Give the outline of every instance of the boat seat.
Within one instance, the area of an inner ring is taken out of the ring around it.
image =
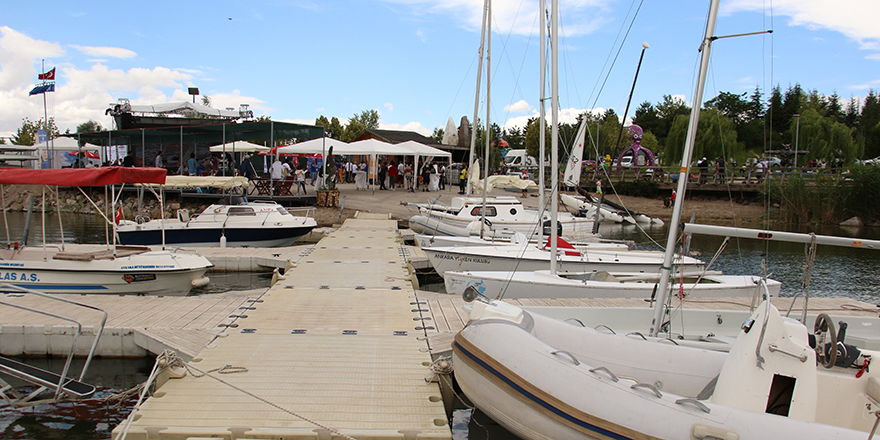
[[[178,220],[183,223],[187,223],[190,221],[190,217],[189,212],[185,209],[178,209],[177,212]]]

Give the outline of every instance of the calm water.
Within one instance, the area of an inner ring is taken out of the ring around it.
[[[0,410],[0,439],[109,439],[111,430],[121,422],[130,411],[137,397],[131,399],[119,408],[114,408],[102,398],[144,382],[153,364],[153,359],[95,359],[85,381],[100,387],[95,399],[74,404],[48,405],[16,410]],[[814,296],[842,296],[880,305],[880,279],[874,275],[880,266],[880,251],[820,246],[812,274],[810,293]],[[759,274],[764,260],[771,277],[782,282],[782,294],[789,297],[799,291],[805,261],[803,245],[799,244],[732,239],[711,269],[731,274]],[[516,438],[479,411],[473,413],[463,402],[458,402],[453,413],[452,427],[454,439],[512,439]],[[64,241],[72,243],[104,243],[104,229],[101,217],[74,215],[62,215]],[[268,287],[272,274],[234,273],[212,273],[210,285],[195,293],[200,294]],[[661,245],[666,245],[667,226],[654,227],[641,231],[634,226],[603,225],[599,232],[606,238],[632,240],[642,249],[660,249],[648,237],[652,238]],[[856,229],[827,228],[810,231],[802,229],[792,231],[880,240],[880,230],[869,228]],[[701,253],[700,258],[708,262],[723,241],[723,237],[693,236],[690,250]],[[8,213],[11,241],[23,242],[24,213]],[[28,363],[57,371],[61,370],[63,358],[27,358]],[[61,238],[56,215],[47,215],[47,242],[59,242]],[[42,242],[41,220],[38,214],[32,220],[29,243]],[[422,285],[425,289],[442,290],[442,281],[431,285]],[[18,383],[20,390],[29,390],[27,386]]]

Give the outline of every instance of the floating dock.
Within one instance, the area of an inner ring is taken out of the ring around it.
[[[427,310],[417,301],[394,221],[362,214],[320,241],[311,253],[285,274],[285,278],[254,301],[252,306],[190,363],[190,373],[167,381],[141,406],[129,428],[126,439],[181,438],[225,438],[328,439],[348,436],[363,439],[452,439],[438,383],[426,381],[432,362],[426,342]],[[219,374],[224,366],[235,367],[232,374]],[[114,430],[114,437],[123,429],[122,424]],[[199,377],[197,371],[213,373]]]

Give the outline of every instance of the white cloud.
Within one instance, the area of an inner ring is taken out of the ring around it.
[[[777,0],[773,5],[772,13],[777,16],[781,15],[790,17],[789,26],[803,26],[813,30],[824,28],[833,31],[839,32],[859,43],[861,49],[875,51],[880,50],[877,45],[880,40],[880,27],[876,23],[877,17],[880,17],[880,3],[875,0],[841,0],[837,1],[817,0]],[[770,11],[766,6],[766,0],[733,0],[726,3],[720,12],[728,14],[740,11]],[[870,59],[877,59],[869,54]]]
[[[33,82],[37,80],[40,59],[50,59],[63,56],[65,52],[59,44],[36,40],[6,26],[0,26],[0,71],[0,90],[8,92],[17,87],[25,88],[31,86]],[[48,68],[52,67],[54,63],[47,63]]]
[[[393,111],[393,104],[391,103],[386,103],[382,106],[388,109],[389,111]]]
[[[601,115],[605,113],[607,109],[601,108],[591,109],[591,110],[572,108],[568,108],[564,109],[559,109],[559,122],[573,124],[577,121],[577,117],[585,112],[589,112],[595,115]],[[518,116],[509,118],[502,126],[503,128],[508,129],[515,127],[521,128],[525,128],[529,119],[540,117],[538,111],[534,110],[528,115]],[[551,117],[548,111],[546,116],[550,121]]]
[[[475,31],[481,29],[483,0],[383,0],[387,3],[409,6],[411,15],[419,16],[431,14],[449,16],[461,26]],[[537,0],[525,0],[521,2],[495,2],[492,7],[492,27],[504,34],[530,35],[535,32],[538,22],[537,16],[538,4]],[[559,10],[567,12],[562,16],[562,24],[568,36],[592,33],[608,20],[607,0],[565,0],[560,2]]]
[[[136,52],[127,49],[114,47],[99,47],[89,46],[69,45],[72,47],[89,56],[100,57],[123,58],[132,58],[136,56]]]
[[[384,123],[380,122],[379,127],[381,129],[393,130],[406,131],[411,131],[419,133],[425,136],[429,136],[433,134],[433,130],[425,127],[418,121],[415,121],[404,124],[388,123]]]
[[[525,113],[529,111],[531,107],[525,100],[521,100],[515,103],[505,106],[504,110],[508,112],[521,113]]]

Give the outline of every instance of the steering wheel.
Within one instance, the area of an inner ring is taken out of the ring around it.
[[[825,368],[830,369],[835,365],[837,358],[837,334],[834,322],[827,314],[823,313],[817,316],[814,327],[814,332],[816,343],[816,349],[817,357]],[[830,348],[829,353],[826,357],[825,348],[826,345],[825,340],[826,333],[829,337]]]

